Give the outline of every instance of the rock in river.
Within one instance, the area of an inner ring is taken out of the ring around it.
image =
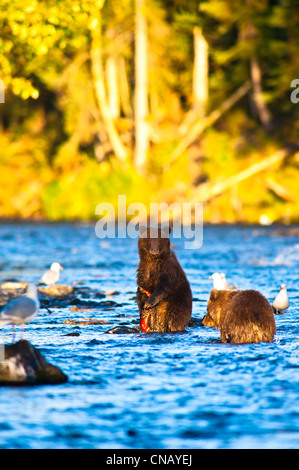
[[[119,326],[114,328],[113,328],[105,332],[105,333],[110,334],[132,334],[137,333],[139,332],[137,328],[133,328],[124,326]]]
[[[64,383],[68,380],[66,375],[61,370],[61,369],[48,363],[40,352],[32,344],[25,340],[23,340],[11,345],[5,345],[4,361],[0,363],[0,385],[31,385],[54,384]]]
[[[106,294],[88,287],[78,287],[66,285],[61,285],[55,284],[54,286],[38,287],[38,291],[41,308],[64,308],[70,306],[76,306],[79,308],[92,308],[111,309],[122,305],[112,300],[105,300],[99,301],[99,299],[106,299]],[[27,283],[9,281],[0,285],[0,310],[10,299],[23,294],[27,286]],[[116,295],[117,291],[113,294]]]
[[[71,286],[67,285],[52,285],[54,286],[40,287],[39,288],[39,292],[44,294],[45,296],[54,297],[64,297],[69,295],[73,293],[73,289]]]

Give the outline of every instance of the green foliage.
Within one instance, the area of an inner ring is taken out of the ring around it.
[[[102,202],[110,203],[117,208],[118,199],[118,195],[127,195],[127,204],[137,201],[147,203],[151,192],[151,186],[146,180],[138,175],[133,168],[128,168],[126,172],[116,164],[112,165],[107,163],[100,165],[97,162],[83,158],[82,164],[73,174],[67,173],[59,178],[59,180],[54,180],[47,186],[42,194],[42,205],[44,209],[46,217],[52,220],[67,219],[80,219],[89,220],[95,218],[95,212],[96,206]]]

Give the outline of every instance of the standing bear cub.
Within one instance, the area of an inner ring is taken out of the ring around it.
[[[191,317],[192,307],[192,292],[187,278],[174,253],[170,248],[169,229],[161,227],[139,227],[140,237],[138,243],[139,254],[140,260],[137,271],[137,302],[139,310],[141,330],[145,332],[175,332],[184,331]],[[153,236],[153,229],[156,233]]]

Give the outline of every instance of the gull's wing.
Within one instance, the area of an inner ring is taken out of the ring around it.
[[[38,302],[33,299],[26,297],[17,297],[10,300],[6,305],[1,312],[0,317],[0,321],[5,322],[15,321],[22,323],[22,321],[25,321],[31,317],[37,312],[38,308]]]
[[[56,282],[57,278],[57,274],[56,272],[51,270],[47,270],[43,275],[41,279],[41,281],[47,283],[51,284]]]

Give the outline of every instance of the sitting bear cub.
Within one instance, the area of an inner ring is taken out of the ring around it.
[[[219,290],[213,289],[210,294],[207,309],[207,315],[202,319],[202,324],[206,326],[211,326],[216,328],[220,328],[220,334],[222,342],[227,343],[247,343],[272,342],[276,331],[276,327],[274,317],[273,310],[269,302],[260,292],[253,290],[243,290],[237,291]]]

